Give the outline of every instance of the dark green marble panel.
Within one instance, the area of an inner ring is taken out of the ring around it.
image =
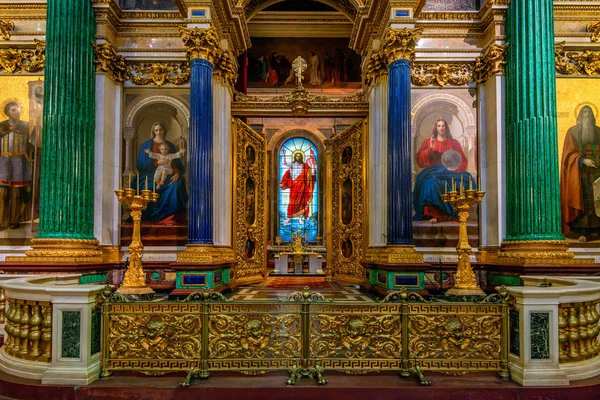
[[[515,310],[510,310],[509,316],[510,322],[510,330],[509,337],[510,349],[510,353],[520,357],[520,335],[519,337],[520,330],[519,311]]]
[[[91,351],[90,355],[93,355],[101,351],[101,309],[93,309],[91,315]]]
[[[549,340],[549,313],[531,313],[530,323],[531,341],[531,359],[550,359]]]
[[[80,344],[81,340],[80,336],[81,318],[81,313],[78,311],[62,311],[63,332],[62,333],[62,357],[67,358],[80,358]]]

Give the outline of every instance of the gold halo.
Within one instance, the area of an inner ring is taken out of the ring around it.
[[[300,150],[297,150],[292,153],[292,160],[295,160],[295,155],[299,153],[300,154],[302,155],[302,159],[304,163],[304,160],[305,156],[304,151]]]
[[[599,118],[598,108],[594,103],[588,102],[583,102],[578,104],[575,108],[575,119],[577,119],[582,108],[586,106],[590,106],[593,110],[595,118]]]
[[[8,103],[13,102],[17,103],[22,110],[22,104],[20,100],[21,99],[15,98],[7,98],[9,99],[5,99],[0,105],[0,113],[1,115],[5,115],[4,113],[4,109]]]

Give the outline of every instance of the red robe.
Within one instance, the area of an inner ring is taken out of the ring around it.
[[[299,176],[295,179],[292,179],[291,172],[289,169],[285,172],[280,184],[282,189],[290,189],[289,201],[287,213],[287,218],[303,217],[308,219],[309,215],[309,208],[312,197],[316,179],[312,172],[310,167],[305,163],[303,163],[303,169]]]
[[[449,150],[455,150],[461,155],[462,161],[456,172],[460,173],[465,171],[468,165],[468,161],[464,153],[460,144],[456,139],[448,138],[442,141],[438,140],[437,139],[433,149],[430,149],[430,144],[431,138],[424,140],[416,155],[417,164],[421,168],[429,168],[429,167],[441,165],[441,158],[443,153]]]

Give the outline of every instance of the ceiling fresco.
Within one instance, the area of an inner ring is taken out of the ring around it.
[[[468,11],[479,10],[482,0],[427,0],[427,1],[422,11]]]

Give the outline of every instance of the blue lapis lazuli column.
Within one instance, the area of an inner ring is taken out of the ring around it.
[[[399,59],[389,64],[388,85],[388,109],[388,193],[388,245],[413,245],[412,224],[411,149],[410,118],[411,96],[411,61],[407,59]]]
[[[189,169],[188,177],[189,181],[188,220],[188,244],[213,244],[212,190],[213,184],[213,95],[212,91],[213,64],[202,58],[191,59],[190,66],[191,70],[190,75],[190,112]]]

